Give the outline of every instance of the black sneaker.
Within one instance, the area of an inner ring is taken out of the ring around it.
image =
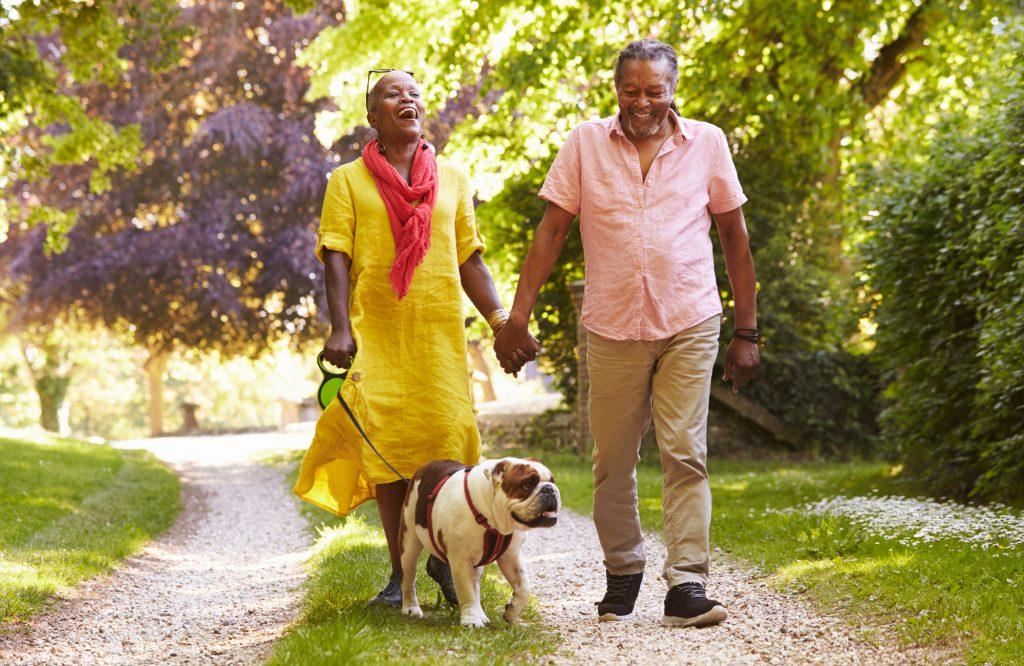
[[[426,572],[438,585],[445,601],[449,606],[458,607],[458,601],[449,565],[433,555],[430,555],[426,564]]]
[[[402,592],[401,588],[402,580],[402,574],[398,573],[392,575],[387,584],[377,595],[368,602],[368,605],[383,605],[395,607],[401,607],[402,603]]]
[[[672,587],[667,594],[664,605],[663,626],[694,627],[708,626],[719,623],[727,618],[727,610],[717,601],[707,598],[704,585],[698,582],[687,582]]]
[[[643,578],[643,573],[623,575],[613,575],[606,572],[607,590],[603,599],[597,604],[599,617],[599,621],[620,621],[631,620],[635,618],[634,608]]]

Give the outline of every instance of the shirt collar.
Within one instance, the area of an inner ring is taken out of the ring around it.
[[[673,112],[669,114],[670,121],[674,126],[673,132],[670,136],[676,140],[676,143],[681,143],[682,139],[693,140],[693,131],[689,124],[688,120]],[[610,118],[609,127],[609,137],[617,133],[625,137],[618,113]]]

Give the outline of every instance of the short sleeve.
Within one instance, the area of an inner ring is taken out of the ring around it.
[[[457,175],[458,191],[458,200],[455,221],[455,230],[458,260],[460,266],[477,251],[484,252],[485,247],[476,224],[472,189],[466,175],[459,169],[455,168],[454,170]]]
[[[726,136],[722,130],[716,127],[715,132],[714,144],[710,149],[708,191],[709,200],[707,208],[713,214],[728,212],[737,208],[747,201],[740,184]]]
[[[554,159],[539,193],[540,197],[554,204],[575,215],[579,214],[581,206],[581,172],[579,134],[578,128],[574,128]]]
[[[352,258],[355,229],[355,213],[351,193],[340,168],[334,171],[329,178],[323,205],[315,252],[318,259],[324,262],[324,249],[342,252]]]

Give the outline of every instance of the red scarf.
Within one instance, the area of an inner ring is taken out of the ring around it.
[[[386,206],[395,243],[395,260],[390,271],[391,282],[400,300],[408,293],[414,270],[423,261],[430,244],[431,214],[437,195],[437,170],[435,156],[426,141],[422,139],[413,157],[411,168],[411,185],[402,178],[381,152],[379,140],[368,142],[364,147],[362,154],[364,163],[374,178],[379,192]],[[410,202],[421,198],[420,203],[413,208]]]

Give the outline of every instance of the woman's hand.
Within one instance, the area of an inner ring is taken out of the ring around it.
[[[334,366],[349,369],[356,352],[356,345],[351,333],[350,329],[344,328],[342,329],[332,329],[332,332],[324,346],[324,356],[325,360]]]

